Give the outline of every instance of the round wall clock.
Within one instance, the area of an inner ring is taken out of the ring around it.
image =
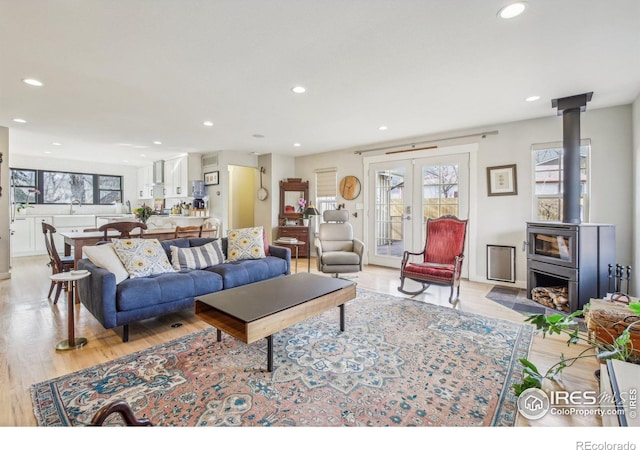
[[[340,182],[339,189],[342,197],[347,200],[352,200],[356,199],[359,195],[361,190],[361,184],[359,180],[356,176],[345,176]]]

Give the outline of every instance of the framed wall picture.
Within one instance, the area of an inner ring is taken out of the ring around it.
[[[214,172],[209,172],[204,174],[204,177],[205,185],[218,185],[219,183],[219,171],[212,171]]]
[[[508,165],[488,167],[487,168],[488,196],[517,195],[517,180],[516,165],[514,164]]]

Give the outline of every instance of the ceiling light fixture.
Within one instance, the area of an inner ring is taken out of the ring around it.
[[[59,142],[52,142],[51,146],[52,145],[55,146],[59,146],[63,145]]]
[[[203,124],[204,126],[211,127],[213,126],[213,122],[209,121],[204,121]]]
[[[540,96],[530,96],[525,99],[526,102],[532,102],[536,101],[540,99]]]
[[[162,142],[160,141],[153,141],[153,144],[158,145],[162,145]]]
[[[384,125],[381,126],[380,125],[378,129],[381,131],[385,131],[388,130],[388,127]]]
[[[49,151],[44,151],[45,154],[50,154],[53,152]]]
[[[295,147],[300,147],[301,145],[301,144],[297,142],[292,145]]]
[[[146,158],[146,154],[140,154],[140,157],[145,158]]]
[[[24,119],[20,118],[13,118],[12,120],[17,123],[20,123],[23,124],[28,122]]]
[[[516,2],[501,8],[498,12],[499,17],[506,19],[510,19],[518,16],[523,13],[526,8],[526,3],[522,2]]]
[[[306,88],[302,86],[296,86],[291,89],[294,93],[301,94],[306,92]]]
[[[41,87],[44,85],[42,82],[36,79],[28,78],[26,78],[22,80],[24,83],[30,85],[30,86]]]

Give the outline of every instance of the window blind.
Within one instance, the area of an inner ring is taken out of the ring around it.
[[[320,169],[316,171],[316,197],[337,197],[337,168],[331,168],[329,169]]]

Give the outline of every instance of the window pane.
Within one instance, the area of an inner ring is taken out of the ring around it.
[[[30,204],[36,203],[36,196],[35,192],[28,192],[33,188],[21,187],[16,187],[13,192],[14,194],[14,203],[23,203],[28,201]]]
[[[538,198],[538,219],[541,220],[557,221],[560,220],[561,208],[561,198]]]
[[[100,191],[100,204],[111,204],[121,202],[121,191]]]
[[[12,180],[12,185],[17,186],[27,186],[36,187],[36,172],[33,170],[27,170],[13,169],[11,174]]]
[[[110,190],[120,190],[121,188],[120,184],[121,178],[118,176],[99,176],[99,189]]]
[[[63,173],[61,172],[43,172],[44,194],[44,203],[71,203],[72,200],[79,200],[85,204],[93,204],[93,175]]]

